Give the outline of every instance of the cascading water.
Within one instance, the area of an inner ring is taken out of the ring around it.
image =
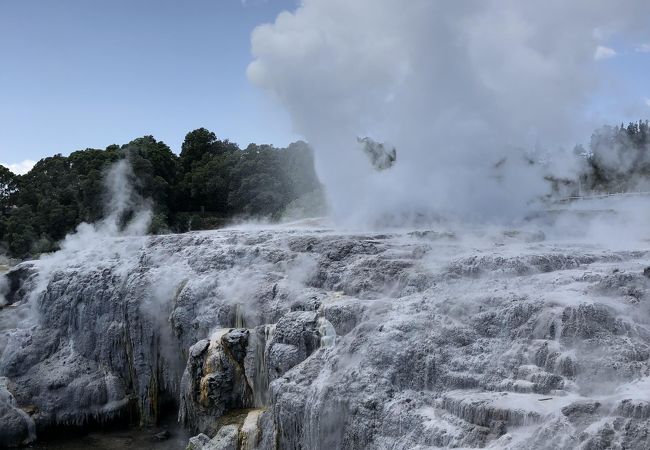
[[[238,448],[240,450],[256,450],[260,436],[260,430],[259,425],[260,417],[263,411],[262,409],[254,409],[248,413],[239,431]]]
[[[247,328],[244,313],[244,311],[241,304],[237,303],[234,308],[234,327],[237,328]]]
[[[318,318],[318,329],[320,336],[320,347],[330,347],[335,345],[337,335],[334,327],[330,321],[323,317]]]
[[[268,354],[269,344],[272,340],[275,330],[275,324],[269,324],[258,327],[255,337],[254,370],[253,383],[254,405],[257,408],[264,408],[269,406],[269,382],[270,376],[268,368]]]

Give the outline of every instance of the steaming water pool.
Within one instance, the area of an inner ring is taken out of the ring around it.
[[[38,450],[85,450],[89,449],[100,450],[130,449],[147,450],[177,450],[185,448],[191,435],[177,424],[175,416],[167,419],[156,428],[140,429],[135,428],[127,429],[90,432],[84,435],[71,438],[59,438],[44,442],[37,442],[27,448]],[[160,439],[155,436],[168,431],[169,437],[165,439]]]

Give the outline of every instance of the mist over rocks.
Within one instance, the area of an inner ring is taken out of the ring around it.
[[[58,256],[56,268],[38,261],[28,264],[12,305],[0,309],[2,347],[0,373],[6,379],[2,413],[17,420],[2,421],[0,433],[14,444],[30,440],[30,423],[37,439],[58,428],[120,423],[145,426],[156,423],[168,411],[180,410],[180,422],[197,434],[189,448],[341,448],[352,449],[476,447],[530,449],[624,446],[628,448],[646,448],[649,422],[646,404],[650,366],[650,335],[647,318],[649,280],[642,275],[650,254],[639,247],[613,249],[591,243],[530,239],[534,232],[410,230],[376,233],[261,226],[237,229],[160,236],[112,238],[110,258],[100,259],[91,251],[77,254],[75,260]]]

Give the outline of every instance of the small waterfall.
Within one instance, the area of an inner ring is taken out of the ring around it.
[[[242,425],[239,430],[239,438],[238,440],[239,450],[253,450],[257,448],[257,445],[260,439],[259,419],[264,410],[260,409],[252,409],[247,415]]]
[[[337,335],[335,329],[329,320],[321,316],[318,320],[318,330],[321,336],[320,345],[322,347],[330,347],[335,345]]]
[[[257,340],[255,344],[255,369],[253,381],[254,406],[260,408],[268,406],[269,398],[269,373],[267,363],[267,349],[269,344],[272,339],[275,332],[275,324],[263,325],[263,330],[259,330],[256,334]]]
[[[241,305],[242,304],[235,304],[235,310],[234,327],[237,328],[247,328],[246,323],[246,322]]]

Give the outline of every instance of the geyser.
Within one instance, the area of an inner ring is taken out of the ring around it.
[[[409,216],[432,213],[481,221],[509,221],[536,207],[530,202],[549,192],[546,175],[564,176],[573,172],[570,150],[594,127],[587,122],[585,106],[599,83],[599,61],[594,58],[595,49],[610,42],[644,42],[649,32],[650,3],[640,0],[629,0],[622,3],[584,0],[570,2],[478,0],[455,2],[380,0],[305,0],[292,12],[282,12],[272,24],[258,26],[251,37],[254,60],[247,69],[250,81],[271,93],[290,113],[296,131],[305,137],[315,149],[319,175],[326,186],[336,218],[362,226],[385,214]],[[356,136],[373,136],[374,140],[391,142],[399,151],[399,165],[377,174],[356,148]],[[494,166],[506,157],[508,164],[495,175]]]

